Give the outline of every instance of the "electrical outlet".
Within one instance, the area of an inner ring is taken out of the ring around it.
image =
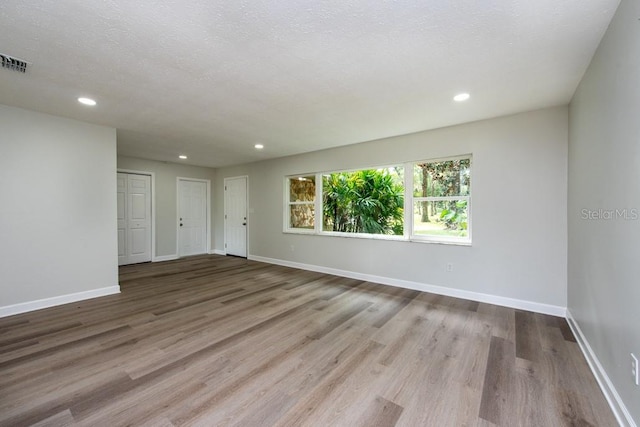
[[[451,263],[447,263],[446,267],[446,271],[448,272],[452,272],[453,270],[453,264]]]
[[[632,373],[634,380],[634,382],[636,386],[640,385],[640,375],[638,359],[632,352],[631,354],[631,359]]]

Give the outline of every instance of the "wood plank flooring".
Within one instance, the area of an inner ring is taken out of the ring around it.
[[[615,426],[615,420],[564,319],[485,304],[233,258],[211,255],[161,263],[127,266],[120,269],[121,294],[0,319],[0,426],[394,426]]]

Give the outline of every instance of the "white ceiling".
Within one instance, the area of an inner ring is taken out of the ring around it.
[[[0,5],[0,52],[33,63],[25,75],[0,68],[0,103],[118,128],[118,153],[123,155],[178,162],[177,154],[188,154],[190,164],[218,167],[366,141],[534,109],[568,104],[620,0],[346,0],[240,0],[234,1],[186,0],[1,0]],[[79,95],[95,98],[99,104],[91,109],[76,102]],[[471,93],[470,101],[455,104],[451,98],[462,90]],[[252,147],[258,141],[267,147],[260,153]]]

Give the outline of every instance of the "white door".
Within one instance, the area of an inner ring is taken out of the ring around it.
[[[243,257],[247,257],[247,177],[225,178],[225,254]]]
[[[124,265],[151,261],[151,180],[149,175],[118,173],[117,178],[117,203],[118,225],[118,265]]]
[[[184,256],[207,253],[207,213],[208,209],[207,182],[178,178],[178,198],[179,202],[178,213],[179,218],[178,229],[178,256]]]
[[[126,204],[127,196],[127,190],[128,174],[122,173],[117,173],[117,222],[118,244],[118,265],[123,265],[128,263],[127,254],[127,246],[126,242],[127,238],[127,202]]]

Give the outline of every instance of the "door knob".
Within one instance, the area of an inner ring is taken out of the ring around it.
[[[180,223],[180,227],[184,226],[182,225],[184,224]]]
[[[244,226],[246,226],[246,222],[241,224]]]

